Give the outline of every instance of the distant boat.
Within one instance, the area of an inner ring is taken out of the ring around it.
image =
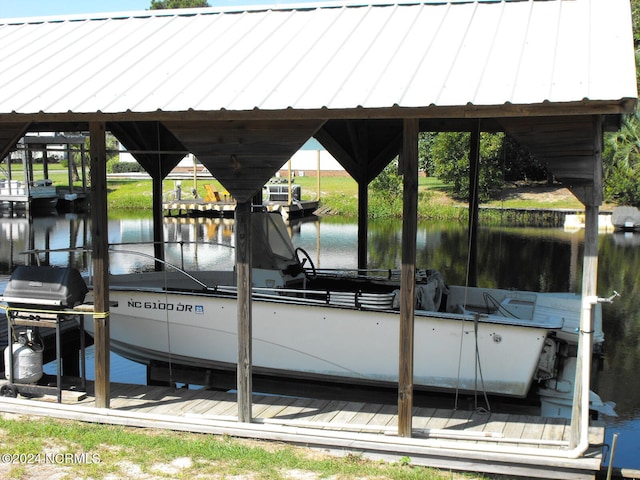
[[[50,210],[55,209],[58,201],[58,196],[56,188],[50,179],[44,179],[28,182],[21,180],[12,179],[7,170],[0,168],[0,207],[11,207],[38,210]]]
[[[637,207],[629,206],[621,206],[615,208],[612,214],[612,223],[615,229],[616,230],[629,231],[640,230],[640,211]]]

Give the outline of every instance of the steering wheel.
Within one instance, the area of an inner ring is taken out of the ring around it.
[[[308,259],[311,271],[309,278],[315,278],[317,274],[315,266],[308,252],[301,247],[297,247],[295,250],[296,259],[300,264],[303,268]],[[299,258],[301,253],[304,258]]]

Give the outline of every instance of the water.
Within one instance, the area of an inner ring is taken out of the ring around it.
[[[618,446],[614,463],[616,467],[640,469],[640,378],[635,370],[640,360],[640,284],[637,280],[640,269],[640,235],[600,234],[598,293],[603,298],[616,291],[622,295],[612,305],[603,305],[606,357],[597,384],[593,386],[604,400],[616,402],[617,418],[605,418],[609,445],[614,432],[619,433]],[[554,228],[492,228],[479,229],[478,282],[480,286],[542,291],[581,291],[583,232],[568,232]],[[0,291],[4,290],[8,276],[15,265],[25,264],[29,256],[19,253],[32,248],[57,249],[90,245],[90,220],[78,215],[62,215],[57,217],[21,218],[3,218],[0,224]],[[231,269],[234,262],[233,221],[214,219],[165,219],[165,238],[170,242],[166,249],[166,260],[180,266],[205,269],[216,265]],[[306,250],[318,268],[355,268],[357,264],[357,224],[353,221],[343,221],[337,218],[325,218],[320,221],[300,221],[289,228],[294,244]],[[418,230],[417,263],[419,267],[439,269],[449,284],[465,284],[467,249],[466,227],[458,223],[420,223]],[[148,258],[132,255],[132,251],[152,256],[152,246],[136,244],[152,240],[151,220],[144,213],[141,217],[109,220],[109,242],[114,243],[131,242],[110,256],[110,268],[115,273],[135,270],[150,264]],[[397,221],[372,221],[369,228],[369,268],[398,268],[401,262],[401,223]],[[112,382],[145,383],[145,368],[112,354]],[[62,251],[40,256],[42,260],[54,265],[71,265],[84,271],[90,267],[90,255]],[[91,347],[87,352],[88,378],[93,379],[93,351]]]

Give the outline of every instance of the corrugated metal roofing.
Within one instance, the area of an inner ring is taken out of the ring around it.
[[[139,12],[81,17],[0,20],[0,113],[87,113],[279,110],[297,110],[408,107],[561,103],[591,101],[616,102],[637,96],[629,0],[482,0],[390,4],[354,5],[339,4],[257,7],[253,10],[210,9]]]

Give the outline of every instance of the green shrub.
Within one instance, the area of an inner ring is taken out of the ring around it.
[[[107,162],[107,173],[121,173],[142,172],[143,168],[136,162],[119,162],[116,158]]]

